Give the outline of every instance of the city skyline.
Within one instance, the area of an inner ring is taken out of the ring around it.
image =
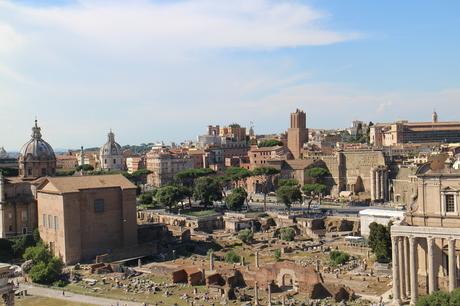
[[[258,133],[284,132],[288,126],[288,114],[298,107],[306,111],[308,128],[332,128],[347,127],[354,119],[377,122],[404,119],[415,121],[429,121],[432,110],[436,109],[442,121],[458,120],[459,112],[455,107],[460,94],[457,60],[459,45],[454,39],[459,23],[454,17],[459,5],[453,1],[443,3],[410,1],[373,4],[356,1],[289,1],[281,3],[260,0],[251,2],[236,1],[231,4],[215,1],[135,1],[130,3],[99,1],[27,1],[0,3],[0,118],[3,124],[2,143],[8,150],[17,151],[28,137],[36,115],[43,130],[44,138],[56,148],[78,148],[80,144],[97,147],[103,143],[110,128],[114,130],[118,141],[123,144],[136,144],[147,141],[168,140],[178,142],[204,134],[207,124],[229,124],[236,121],[247,128],[252,120]]]

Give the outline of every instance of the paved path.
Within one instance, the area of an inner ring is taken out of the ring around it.
[[[117,306],[115,305],[124,306],[142,306],[142,303],[133,302],[125,301],[119,301],[112,299],[97,297],[90,296],[77,294],[65,291],[65,296],[62,295],[62,291],[54,289],[42,287],[39,287],[27,284],[21,284],[19,289],[25,289],[30,295],[60,299],[73,302],[90,304],[104,306]]]

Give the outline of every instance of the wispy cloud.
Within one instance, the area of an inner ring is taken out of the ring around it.
[[[321,26],[318,21],[324,19],[327,15],[304,4],[294,1],[252,0],[254,1],[238,0],[227,1],[221,0],[170,1],[162,2],[135,1],[79,1],[74,4],[51,7],[34,7],[7,2],[0,2],[0,15],[22,27],[34,26],[33,36],[39,39],[50,39],[68,37],[60,43],[65,43],[70,40],[77,39],[113,52],[124,50],[132,51],[138,48],[145,48],[149,50],[163,50],[173,48],[183,49],[220,48],[238,48],[261,49],[331,44],[357,38],[359,33],[333,31]]]

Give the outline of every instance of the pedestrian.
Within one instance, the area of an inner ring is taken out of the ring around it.
[[[62,296],[65,296],[65,291],[63,289],[62,294]]]

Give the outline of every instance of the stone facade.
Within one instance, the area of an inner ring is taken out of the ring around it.
[[[152,186],[156,187],[160,187],[167,184],[171,183],[173,181],[175,174],[181,171],[186,169],[193,168],[193,161],[188,155],[184,154],[174,154],[167,148],[163,147],[161,148],[153,148],[146,156],[146,169],[150,170],[152,173],[147,176],[147,183]]]
[[[460,142],[460,122],[438,122],[437,115],[435,117],[436,121],[426,122],[416,122],[400,121],[392,123],[380,123],[376,124],[370,128],[370,143],[377,147],[386,146],[392,146],[405,143],[456,143]]]
[[[301,157],[301,153],[304,143],[308,142],[308,130],[306,127],[306,113],[300,110],[298,108],[295,113],[291,113],[290,122],[290,127],[288,130],[287,145],[295,160]]]
[[[456,240],[460,239],[460,171],[452,169],[448,163],[445,168],[433,168],[436,166],[431,164],[431,169],[417,172],[417,186],[418,190],[416,199],[410,206],[406,215],[405,221],[407,225],[392,226],[391,231],[393,255],[393,294],[395,304],[399,304],[409,298],[412,305],[418,300],[419,290],[425,290],[429,294],[439,289],[452,290],[458,287],[459,254]]]
[[[115,135],[111,130],[108,134],[108,140],[100,149],[99,157],[100,161],[100,168],[103,170],[122,170],[125,168],[123,155],[121,147],[115,140]]]
[[[91,260],[97,255],[111,253],[117,249],[128,248],[137,245],[136,196],[136,187],[121,175],[103,175],[105,176],[69,177],[47,178],[38,192],[38,226],[41,237],[55,255],[60,257],[67,264],[72,264],[85,260]]]

